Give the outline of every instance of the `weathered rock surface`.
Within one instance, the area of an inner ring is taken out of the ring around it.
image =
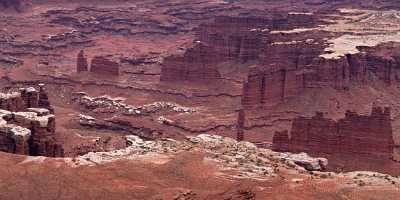
[[[113,130],[125,132],[127,134],[133,134],[145,139],[152,140],[162,137],[162,135],[158,132],[149,128],[146,128],[141,125],[137,125],[123,119],[113,118],[109,118],[102,120],[94,118],[90,116],[80,114],[79,119],[79,124],[82,126],[99,130]]]
[[[299,117],[294,120],[290,136],[287,131],[278,132],[274,135],[273,142],[273,149],[278,151],[301,152],[306,152],[314,156],[321,156],[329,158],[353,159],[380,160],[386,162],[390,162],[393,157],[394,143],[392,131],[390,108],[383,109],[379,107],[373,107],[371,114],[369,116],[365,116],[349,111],[344,118],[337,121],[325,118],[322,113],[318,113],[312,118]]]
[[[40,108],[44,108],[48,110],[52,113],[54,113],[54,108],[51,106],[47,92],[45,90],[45,85],[43,84],[39,84],[39,94],[38,107]]]
[[[243,141],[245,136],[244,134],[245,118],[245,111],[242,109],[241,109],[238,114],[237,127],[236,125],[237,136],[236,140],[239,141]]]
[[[187,49],[183,55],[173,55],[164,59],[162,66],[161,81],[182,81],[187,80],[205,83],[205,80],[212,80],[219,79],[221,75],[218,71],[217,64],[227,60],[235,60],[241,62],[245,62],[258,59],[263,51],[265,45],[269,39],[267,36],[270,29],[278,29],[287,28],[286,25],[293,27],[303,26],[306,27],[313,26],[315,22],[313,15],[302,15],[300,14],[295,16],[291,14],[285,15],[278,14],[270,17],[242,17],[220,16],[215,18],[214,22],[207,24],[203,24],[197,29],[195,42],[197,43],[194,47]]]
[[[204,24],[199,27],[197,31],[197,39],[213,48],[217,52],[221,55],[220,61],[226,59],[237,59],[244,61],[257,59],[262,47],[262,32],[259,30],[267,28],[270,22],[267,18],[247,17],[237,17],[219,16],[221,17],[216,17],[213,23]]]
[[[47,97],[42,87],[39,92],[34,88],[21,88],[19,92],[7,93],[0,93],[1,110],[0,125],[1,133],[0,150],[11,153],[22,154],[36,156],[41,156],[58,157],[63,156],[63,149],[61,145],[56,143],[55,138],[55,116],[51,114],[49,110],[45,108],[38,108],[39,105],[49,106]]]
[[[149,104],[138,106],[129,105],[125,103],[123,98],[113,98],[108,96],[92,97],[88,96],[87,94],[82,92],[78,92],[73,94],[72,101],[77,103],[85,108],[85,109],[92,110],[95,112],[106,113],[120,113],[126,115],[147,115],[151,113],[155,113],[163,110],[167,110],[179,113],[191,113],[196,112],[196,108],[187,107],[171,102],[156,102]]]
[[[278,165],[271,164],[278,161],[280,167],[284,167],[290,169],[296,169],[302,171],[319,171],[324,170],[328,160],[321,158],[312,158],[305,154],[278,153],[267,149],[257,148],[254,144],[247,142],[237,142],[236,140],[219,136],[203,134],[195,137],[189,137],[187,141],[180,142],[170,139],[161,139],[154,141],[145,141],[136,136],[131,135],[126,137],[129,146],[125,149],[118,150],[111,152],[103,152],[89,153],[74,160],[76,165],[88,165],[106,163],[121,159],[139,159],[147,155],[165,155],[169,156],[186,151],[198,151],[206,153],[206,158],[221,164],[224,170],[232,170],[239,171],[239,175],[234,177],[241,178],[250,177],[263,179],[269,177],[275,177]]]
[[[210,47],[200,42],[195,44],[192,48],[188,49],[183,55],[173,55],[165,58],[163,62],[160,80],[169,82],[184,81],[199,82],[216,80],[220,78],[220,74],[217,67],[218,62],[220,62],[220,58],[217,51]]]
[[[92,59],[90,67],[90,72],[106,76],[118,76],[119,74],[119,63],[108,59],[105,57],[101,56],[97,56]]]

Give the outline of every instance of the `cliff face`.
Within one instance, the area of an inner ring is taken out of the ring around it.
[[[311,40],[306,38],[308,34],[309,38],[314,33],[310,32],[301,37],[294,34],[277,34],[273,33],[268,36],[270,42],[262,49],[262,53],[259,55],[260,63],[250,71],[244,86],[242,105],[248,108],[257,105],[274,105],[281,103],[290,98],[297,96],[309,88],[318,88],[331,87],[340,90],[347,90],[353,84],[363,85],[369,80],[380,80],[390,87],[394,81],[399,81],[399,69],[400,57],[397,52],[400,48],[398,44],[391,43],[387,44],[383,44],[376,47],[359,47],[359,53],[355,54],[347,54],[341,57],[333,59],[327,58],[320,56],[324,47],[318,38]]]
[[[400,76],[399,77],[400,63],[400,43],[385,43],[387,44],[382,44],[375,47],[357,47],[363,54],[365,58],[366,66],[367,70],[372,72],[380,79],[385,81],[390,86],[394,81],[398,81]]]
[[[23,88],[18,92],[4,94],[0,93],[0,150],[11,153],[22,154],[36,156],[41,156],[58,157],[63,156],[63,151],[62,146],[56,143],[55,138],[55,116],[51,114],[49,109],[38,107],[41,105],[51,108],[46,95],[41,85],[39,93],[35,88]]]
[[[244,139],[244,134],[245,118],[245,113],[243,109],[241,109],[238,114],[237,125],[236,130],[237,128],[237,141],[243,141]]]
[[[322,113],[318,113],[312,118],[299,117],[294,119],[290,136],[287,131],[282,132],[278,132],[274,135],[273,142],[273,149],[278,151],[301,152],[306,152],[312,155],[320,156],[324,156],[343,159],[350,158],[365,158],[378,160],[389,161],[393,156],[394,143],[393,138],[391,122],[391,115],[389,107],[384,109],[377,107],[373,107],[371,114],[367,116],[359,115],[356,113],[348,111],[344,118],[337,121],[325,118]]]
[[[196,42],[201,44],[188,49],[183,55],[173,55],[164,59],[162,66],[161,81],[167,81],[213,79],[219,78],[218,71],[216,64],[224,61],[231,60],[238,62],[245,62],[260,59],[260,55],[265,51],[265,47],[269,41],[268,33],[270,29],[281,29],[297,27],[309,27],[315,25],[315,18],[311,15],[291,15],[293,14],[281,15],[276,14],[268,17],[234,17],[222,16],[216,17],[212,23],[202,24],[196,31]],[[192,79],[189,74],[193,72],[199,73],[198,69],[205,69],[204,74],[196,75]]]
[[[209,45],[223,56],[221,58],[230,59],[237,59],[245,61],[258,58],[262,45],[262,35],[260,30],[267,27],[270,22],[267,18],[251,18],[229,17],[217,17],[213,23],[201,25],[198,29],[196,35],[198,40]]]
[[[210,47],[201,43],[196,43],[193,47],[189,49],[182,55],[175,55],[165,58],[162,67],[161,76],[160,80],[173,82],[174,81],[194,81],[215,80],[220,78],[220,74],[217,68],[217,64],[220,59],[220,55],[216,51]]]
[[[243,100],[242,101],[243,105],[247,107],[255,105],[266,104],[270,105],[282,102],[289,98],[299,95],[303,90],[309,86],[311,79],[318,79],[318,76],[323,73],[320,69],[321,64],[317,60],[321,47],[313,41],[302,40],[290,41],[283,40],[282,36],[274,34],[270,34],[269,39],[271,40],[269,44],[265,45],[260,56],[260,61],[259,65],[249,70],[247,81],[244,84]]]
[[[109,76],[118,76],[119,74],[119,63],[112,61],[104,57],[100,56],[97,56],[93,58],[91,62],[90,71],[91,72],[102,75]]]
[[[270,16],[264,17],[234,17],[222,16],[216,17],[213,23],[201,25],[197,31],[197,39],[211,46],[225,57],[232,59],[238,59],[241,61],[245,61],[257,59],[262,51],[268,39],[268,34],[269,30],[275,30],[311,27],[316,24],[316,20],[313,15],[301,14],[271,14]]]

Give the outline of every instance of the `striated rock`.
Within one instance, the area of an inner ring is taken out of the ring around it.
[[[245,117],[245,113],[243,109],[242,108],[239,112],[238,116],[237,125],[237,139],[235,140],[239,141],[243,141],[244,139],[244,133]]]
[[[84,52],[85,51],[81,50],[78,55],[77,58],[77,69],[76,69],[78,73],[81,72],[89,71],[88,70],[88,64],[87,59],[84,54]]]
[[[29,129],[25,128],[12,124],[8,124],[8,122],[4,119],[10,119],[13,117],[11,112],[4,110],[0,110],[0,151],[8,152],[12,153],[29,155],[29,144],[28,142],[31,136],[31,132]]]
[[[45,94],[41,84],[42,95],[39,94],[35,88],[22,88],[17,92],[6,94],[1,94],[0,102],[3,102],[1,109],[8,109],[11,111],[5,110],[0,110],[0,150],[11,153],[22,154],[36,156],[40,156],[59,157],[63,156],[63,148],[55,140],[55,116],[51,114],[49,110],[45,108],[38,108],[39,105],[46,105],[50,107],[48,103],[48,99],[44,98]]]
[[[39,95],[38,91],[34,88],[32,87],[28,87],[30,88],[22,88],[20,89],[20,93],[22,100],[24,103],[25,108],[38,107],[39,101]]]
[[[26,108],[26,104],[25,106],[23,99],[22,101],[21,93],[15,92],[11,92],[13,93],[0,93],[0,108],[6,110],[14,111],[24,109]]]
[[[373,72],[378,78],[382,80],[389,85],[392,85],[394,81],[399,81],[399,74],[400,54],[398,53],[400,49],[400,43],[390,42],[379,45],[375,47],[368,47],[360,46],[356,48],[364,55],[364,59],[366,63],[367,70]]]
[[[39,97],[38,93],[35,88],[30,87],[28,88],[22,88],[17,92],[4,93],[0,93],[0,109],[8,110],[11,111],[15,111],[26,110],[27,108],[34,107],[38,107]]]
[[[290,148],[290,143],[289,134],[287,130],[283,130],[285,131],[279,131],[275,132],[274,136],[273,137],[273,144],[272,148],[275,150],[283,152],[288,152]]]
[[[119,63],[112,61],[102,56],[97,56],[92,59],[90,68],[90,72],[96,73],[101,75],[110,76],[118,76],[119,74]]]
[[[249,70],[248,77],[243,86],[243,95],[242,104],[247,108],[258,105],[275,105],[284,102],[289,99],[300,95],[309,88],[320,88],[329,87],[341,90],[347,90],[353,84],[364,84],[369,80],[373,80],[373,75],[390,86],[392,82],[398,79],[398,62],[395,58],[395,50],[382,53],[381,46],[374,50],[369,48],[359,47],[361,52],[357,54],[346,54],[345,56],[333,59],[328,59],[320,56],[321,52],[321,41],[313,39],[286,41],[290,34],[275,36],[275,33],[271,33],[272,42],[266,46],[260,56],[261,63]]]
[[[38,107],[47,109],[48,110],[52,113],[54,113],[54,108],[51,106],[47,93],[44,88],[45,85],[43,84],[39,84],[39,94]]]
[[[222,59],[238,59],[242,61],[257,59],[262,47],[262,34],[261,30],[267,27],[270,22],[268,19],[256,17],[236,17],[220,16],[215,18],[214,22],[207,24],[203,24],[197,29],[196,36],[197,40],[208,45],[220,54]]]
[[[342,158],[349,157],[357,158],[361,157],[370,159],[387,160],[392,159],[393,155],[394,142],[393,138],[391,122],[391,114],[389,108],[373,107],[371,114],[367,116],[359,115],[351,111],[347,111],[345,117],[337,121],[325,118],[322,113],[317,113],[314,117],[310,118],[301,117],[297,118],[293,121],[291,133],[289,138],[288,132],[280,132],[276,133],[273,139],[273,149],[278,151],[305,152],[312,155],[323,156],[333,156]]]
[[[242,106],[249,107],[256,105],[264,105],[262,104],[272,105],[284,102],[288,99],[295,97],[302,93],[308,86],[308,82],[321,72],[318,71],[320,64],[316,64],[319,53],[321,52],[319,43],[313,40],[302,38],[293,41],[290,34],[282,34],[270,33],[268,37],[271,41],[265,44],[260,55],[260,63],[256,66],[249,69],[248,77],[243,86]],[[310,77],[311,73],[315,76]]]
[[[198,29],[196,33],[196,39],[209,45],[213,48],[225,58],[233,59],[237,59],[244,62],[251,60],[258,59],[263,50],[266,43],[269,38],[269,30],[291,29],[298,27],[309,27],[315,25],[316,21],[314,15],[288,13],[289,14],[274,13],[269,16],[263,15],[263,17],[253,16],[255,17],[243,17],[221,16],[217,16],[213,22],[208,24],[202,24]]]
[[[271,29],[282,29],[290,27],[308,27],[316,22],[313,15],[289,14],[285,15],[279,14],[274,15],[266,17],[242,17],[222,16],[216,17],[213,22],[201,25],[196,31],[196,44],[191,48],[187,49],[183,55],[173,55],[165,58],[162,64],[161,81],[196,81],[205,83],[205,80],[212,80],[219,79],[221,76],[218,71],[217,64],[225,61],[232,60],[239,62],[255,61],[263,57],[270,58],[273,53],[278,61],[282,61],[279,56],[286,56],[274,51],[277,49],[266,49],[272,37],[280,37],[269,34]],[[308,48],[298,46],[294,54],[296,58],[287,60],[296,60],[303,52],[307,55]],[[282,45],[281,51],[293,51],[292,49]],[[288,83],[293,80],[287,79]],[[287,66],[289,67],[298,68],[293,66]],[[271,70],[275,72],[280,70]],[[270,55],[262,55],[266,53]]]
[[[182,55],[173,55],[165,58],[162,64],[162,68],[160,80],[168,82],[183,81],[189,81],[200,82],[206,80],[218,80],[221,76],[218,70],[217,65],[221,60],[219,54],[212,48],[202,43],[196,43],[193,47],[189,49]]]
[[[294,97],[298,95],[305,89],[304,84],[304,75],[303,71],[281,69],[274,71],[268,71],[261,72],[256,69],[249,72],[248,80],[243,84],[243,90],[242,105],[246,107],[263,104],[273,105],[278,103],[285,102],[286,99]]]

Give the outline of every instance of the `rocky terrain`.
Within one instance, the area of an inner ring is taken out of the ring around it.
[[[327,158],[335,164],[330,166],[331,169],[352,170],[360,169],[374,171],[379,171],[395,175],[398,175],[400,169],[397,163],[393,161],[394,145],[393,134],[390,119],[390,108],[373,107],[370,116],[361,116],[354,112],[348,111],[343,119],[336,121],[324,118],[323,113],[317,113],[313,118],[307,118],[301,117],[294,119],[290,135],[290,139],[287,131],[279,132],[275,133],[273,141],[273,150],[281,151],[300,152],[305,152]]]
[[[398,102],[400,81],[400,5],[394,0],[331,0],[276,1],[268,0],[150,0],[146,1],[126,0],[53,1],[41,0],[0,0],[0,140],[0,162],[4,164],[0,169],[6,175],[0,179],[0,199],[245,199],[397,199],[399,194],[400,148],[400,106]]]
[[[375,172],[367,172],[359,171],[337,174],[330,172],[322,172],[328,163],[327,159],[310,157],[306,154],[277,153],[267,149],[257,148],[254,144],[247,142],[238,142],[229,138],[202,134],[195,137],[190,137],[182,141],[167,139],[151,141],[145,141],[134,135],[125,136],[129,147],[115,151],[90,153],[74,158],[63,158],[53,159],[42,157],[16,157],[12,158],[8,155],[2,155],[2,163],[13,168],[3,169],[6,177],[2,183],[3,188],[1,198],[11,199],[15,198],[24,199],[39,197],[66,199],[73,198],[138,199],[269,199],[296,199],[300,197],[304,199],[372,199],[376,198],[397,199],[400,179],[395,177]],[[17,187],[23,184],[25,188]]]
[[[46,98],[47,96],[41,84],[39,91],[34,88],[19,88],[20,92],[0,93],[0,128],[1,132],[0,141],[0,149],[6,152],[18,154],[37,156],[62,157],[64,154],[62,145],[56,142],[55,137],[55,116],[49,112],[51,112],[47,99]]]

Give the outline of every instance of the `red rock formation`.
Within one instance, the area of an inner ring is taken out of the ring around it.
[[[238,116],[237,129],[237,141],[243,141],[244,139],[244,133],[245,117],[245,113],[243,109],[242,108],[239,112]]]
[[[214,22],[201,25],[196,32],[196,39],[199,44],[191,48],[183,55],[175,55],[165,58],[162,65],[161,81],[171,81],[217,79],[220,77],[215,65],[221,62],[229,60],[233,60],[241,62],[245,62],[259,59],[263,52],[271,52],[265,49],[269,40],[269,28],[274,29],[278,29],[300,27],[307,27],[315,22],[312,15],[299,15],[295,17],[291,14],[283,15],[279,14],[268,17],[232,17],[224,16],[216,17]],[[283,56],[275,52],[276,57]],[[284,51],[291,50],[283,47]],[[297,59],[299,52],[296,52]],[[290,24],[287,28],[285,24]],[[292,81],[290,78],[288,81]]]
[[[78,72],[83,72],[88,71],[88,64],[87,59],[84,54],[84,52],[85,51],[81,50],[78,55],[77,58],[77,72],[80,73]]]
[[[197,33],[197,39],[202,42],[214,48],[222,55],[227,58],[236,59],[243,61],[258,59],[259,55],[264,47],[267,39],[269,30],[286,29],[291,29],[299,27],[307,27],[314,26],[316,21],[314,15],[300,14],[272,14],[271,16],[257,17],[234,17],[222,16],[216,17],[213,23],[204,24],[199,27]]]
[[[374,158],[388,160],[392,158],[394,144],[392,132],[390,108],[383,109],[379,107],[373,107],[371,114],[368,116],[359,115],[353,112],[347,111],[345,117],[337,121],[325,118],[322,113],[317,113],[314,117],[310,118],[301,117],[297,118],[293,121],[290,139],[287,132],[280,132],[275,135],[273,139],[273,149],[278,151],[305,152],[315,156],[334,156],[339,157],[352,156],[356,158],[361,157]]]
[[[38,108],[38,106],[43,105],[50,106],[47,98],[44,98],[45,92],[41,85],[41,92],[38,93],[35,88],[23,88],[18,92],[7,94],[0,94],[0,102],[2,102],[0,109],[0,150],[12,153],[22,154],[36,156],[43,156],[58,157],[63,156],[63,147],[55,141],[55,116],[51,114],[49,110],[45,108]]]
[[[273,105],[285,101],[285,99],[295,96],[302,92],[304,88],[304,75],[301,71],[281,69],[274,71],[259,71],[258,69],[254,69],[249,72],[248,80],[244,83],[243,90],[242,105],[246,107],[263,104]]]
[[[0,95],[0,109],[12,111],[22,111],[28,109],[26,108],[34,107],[38,107],[38,103],[39,99],[38,92],[33,88],[21,88],[19,92],[15,92],[7,93],[6,94],[2,93]]]
[[[217,52],[221,54],[222,58],[237,59],[244,61],[257,58],[262,46],[262,36],[261,29],[266,28],[270,21],[265,18],[247,17],[249,18],[237,17],[230,17],[222,16],[216,18],[214,22],[209,24],[204,24],[200,26],[197,32],[197,39],[202,42],[214,48]]]
[[[91,63],[90,72],[96,73],[101,75],[110,76],[118,76],[119,74],[119,63],[112,61],[104,57],[100,56],[97,56],[93,58]]]
[[[49,99],[47,93],[44,88],[44,84],[39,84],[39,94],[38,107],[42,108],[46,108],[47,109],[52,113],[54,113],[54,110],[49,101]]]
[[[279,151],[286,152],[290,151],[289,147],[290,143],[289,135],[287,130],[286,130],[279,132],[280,131],[275,132],[274,136],[273,137],[273,149]]]
[[[196,81],[211,80],[215,80],[220,78],[220,74],[217,68],[217,64],[220,60],[219,55],[215,50],[201,43],[196,43],[193,47],[189,49],[182,55],[175,55],[165,58],[163,62],[160,80],[163,81]]]
[[[382,53],[383,50],[372,50],[368,48],[360,48],[361,53],[355,54],[351,54],[335,59],[328,59],[320,57],[322,48],[321,41],[304,39],[304,36],[297,36],[294,41],[289,34],[274,34],[270,34],[271,43],[265,46],[260,56],[260,63],[254,68],[250,69],[247,80],[243,87],[243,106],[248,107],[259,105],[273,105],[284,102],[288,99],[299,95],[309,88],[318,88],[331,87],[337,89],[349,89],[350,83],[365,84],[367,80],[371,79],[371,73],[389,85],[395,80],[397,80],[398,66],[395,56],[394,49],[389,52]]]
[[[375,47],[357,47],[363,53],[366,64],[367,70],[372,72],[380,79],[385,81],[389,86],[395,81],[399,81],[400,54],[397,52],[400,52],[400,43],[389,42],[389,43],[382,44]]]

